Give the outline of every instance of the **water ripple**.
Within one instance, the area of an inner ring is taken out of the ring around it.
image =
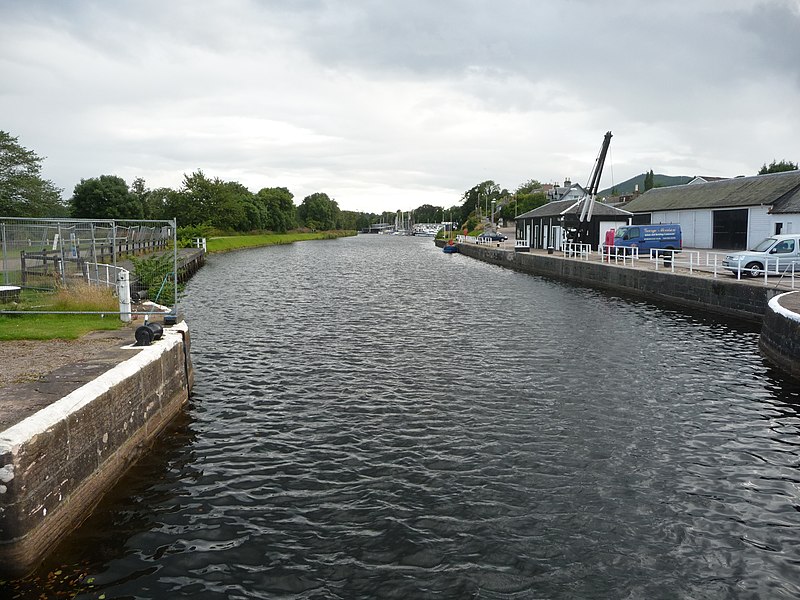
[[[459,256],[445,256],[426,240],[362,237],[214,256],[190,284],[185,309],[191,322],[196,383],[188,424],[125,479],[129,494],[112,497],[58,555],[60,561],[90,561],[96,588],[108,597],[279,598],[794,598],[800,596],[800,500],[799,388],[773,372],[758,354],[757,331],[508,271]],[[77,550],[82,540],[103,538],[106,551]]]

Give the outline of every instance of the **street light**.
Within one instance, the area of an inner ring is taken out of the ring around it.
[[[493,199],[491,202],[491,219],[492,229],[494,229],[495,221],[494,223],[495,212],[495,208],[496,200]]]

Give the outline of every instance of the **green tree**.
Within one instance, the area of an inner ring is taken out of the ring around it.
[[[337,225],[337,229],[344,230],[356,231],[366,226],[363,222],[361,213],[353,211],[340,210]]]
[[[214,191],[212,183],[200,169],[190,175],[185,174],[182,184],[176,195],[170,198],[169,217],[177,219],[181,225],[190,226],[196,226],[211,223],[211,215]]]
[[[492,199],[498,205],[501,198],[508,195],[508,191],[501,189],[499,185],[492,180],[487,180],[478,184],[465,192],[462,197],[463,201],[460,211],[460,221],[465,223],[468,219],[470,214],[474,212],[479,212],[482,217],[488,217],[490,213]]]
[[[157,216],[160,207],[154,206],[151,202],[152,191],[146,186],[145,180],[140,177],[136,177],[130,187],[130,192],[136,200],[142,207],[143,218],[148,219],[157,219],[161,217]]]
[[[646,192],[654,187],[654,173],[652,169],[647,173],[645,174],[644,183],[644,191]]]
[[[173,218],[172,212],[169,207],[176,203],[174,199],[178,194],[178,192],[168,187],[163,187],[147,191],[146,202],[144,208],[145,218],[152,219],[169,219]]]
[[[782,160],[778,162],[774,160],[768,165],[764,164],[757,174],[759,175],[790,171],[798,169],[798,165],[790,161]]]
[[[324,193],[317,192],[304,198],[297,210],[297,215],[300,222],[303,226],[313,229],[320,230],[329,230],[335,228],[339,211],[338,204]]]
[[[438,223],[444,220],[443,216],[445,211],[442,207],[429,204],[423,204],[412,211],[413,217],[415,223]]]
[[[62,190],[56,187],[52,182],[41,177],[41,164],[43,159],[20,145],[17,138],[0,129],[0,215],[22,217],[62,217],[67,215],[68,210],[61,196]]]
[[[253,200],[253,194],[243,185],[237,182],[225,182],[216,177],[211,183],[210,221],[213,226],[221,230],[242,232],[257,229],[263,229],[266,224],[266,214],[257,207]]]
[[[515,191],[515,194],[530,194],[536,192],[541,191],[542,185],[539,181],[534,179],[531,179],[526,182],[519,185]]]
[[[143,208],[140,200],[136,195],[131,193],[126,182],[121,177],[110,175],[103,175],[97,178],[83,179],[75,186],[73,196],[70,201],[71,207],[71,216],[76,218],[107,219],[143,219]]]
[[[515,193],[510,202],[504,206],[501,212],[501,216],[506,220],[513,220],[518,216],[543,205],[547,203],[547,197],[545,192],[541,191],[526,193]]]
[[[256,195],[256,202],[262,205],[265,209],[267,214],[265,228],[272,231],[282,233],[295,228],[297,224],[296,208],[293,201],[293,195],[286,187],[274,187],[270,188],[262,188]]]

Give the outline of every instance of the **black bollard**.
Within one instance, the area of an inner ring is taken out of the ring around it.
[[[161,338],[163,334],[163,329],[161,325],[157,323],[147,323],[135,329],[136,346],[149,346],[155,341]]]

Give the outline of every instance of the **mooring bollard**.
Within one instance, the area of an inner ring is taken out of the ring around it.
[[[135,330],[136,346],[149,346],[155,341],[161,338],[163,334],[163,327],[157,323],[145,323],[144,325],[140,326]]]

